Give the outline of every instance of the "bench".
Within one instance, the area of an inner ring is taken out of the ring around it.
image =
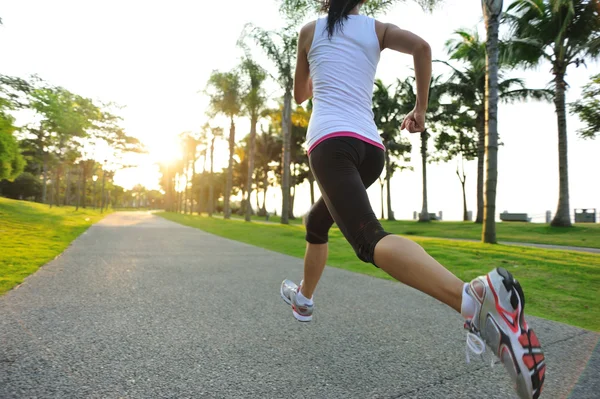
[[[500,219],[501,221],[510,222],[530,222],[532,218],[529,218],[527,213],[509,213],[505,210],[504,212],[500,214]]]

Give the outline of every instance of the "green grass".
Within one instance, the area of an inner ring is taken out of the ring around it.
[[[596,248],[600,248],[600,224],[576,224],[570,228],[561,228],[543,224],[516,222],[496,223],[498,241],[531,243]],[[380,221],[386,231],[397,234],[409,236],[445,238],[454,238],[480,240],[481,236],[482,225],[471,222],[440,222],[420,223],[416,221]],[[290,220],[290,224],[302,224],[302,216]],[[280,223],[280,216],[271,216],[268,222]],[[252,216],[253,221],[265,222],[265,217]],[[232,219],[244,220],[242,216],[232,214]],[[221,213],[217,216],[222,217]]]
[[[498,241],[531,243],[600,248],[600,224],[576,224],[570,228],[553,227],[546,224],[541,224],[518,222],[501,222],[496,224],[497,236]],[[384,229],[395,234],[428,237],[473,239],[481,240],[482,225],[471,222],[440,222],[420,223],[416,221],[396,221],[392,222],[382,221]]]
[[[35,272],[38,268],[62,253],[68,245],[91,225],[106,215],[101,215],[99,211],[81,209],[76,212],[74,207],[54,207],[50,209],[48,205],[0,198],[0,295],[19,284],[29,275]]]
[[[478,243],[419,237],[412,238],[460,278],[467,281],[498,266],[508,269],[519,279],[526,293],[526,313],[533,315],[593,330],[600,331],[600,256],[595,254],[498,245],[489,245]],[[303,257],[305,248],[304,229],[302,225],[289,225],[245,223],[201,216],[188,216],[172,213],[158,213],[164,218],[218,235],[296,257]],[[328,265],[381,278],[391,279],[386,273],[357,259],[352,249],[337,229],[330,231],[330,251]]]

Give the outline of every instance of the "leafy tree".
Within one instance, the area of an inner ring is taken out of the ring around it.
[[[594,139],[600,131],[600,73],[591,78],[591,82],[584,86],[581,99],[571,104],[571,113],[578,115],[581,120],[586,123],[586,127],[578,131],[581,137]]]

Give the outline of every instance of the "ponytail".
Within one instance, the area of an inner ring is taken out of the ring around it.
[[[336,28],[339,24],[340,30],[343,26],[343,22],[347,19],[349,14],[362,0],[326,0],[322,2],[322,11],[328,13],[327,22],[327,28],[329,39],[333,36]]]

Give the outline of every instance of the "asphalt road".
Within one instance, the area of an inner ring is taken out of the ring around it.
[[[90,228],[61,255],[0,299],[0,399],[13,398],[515,398],[502,366],[490,367],[490,358],[465,361],[465,335],[460,317],[444,305],[404,285],[328,267],[316,293],[314,322],[303,324],[295,321],[288,306],[279,298],[279,284],[283,278],[300,279],[303,260],[217,237],[146,213],[116,213]],[[546,351],[547,371],[543,398],[599,398],[600,388],[599,334],[542,319],[528,317]]]

